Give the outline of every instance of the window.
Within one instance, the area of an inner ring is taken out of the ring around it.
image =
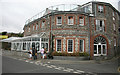
[[[33,31],[34,29],[34,24],[33,26]]]
[[[61,52],[61,40],[59,39],[60,40],[56,40],[56,51]]]
[[[73,17],[74,16],[68,16],[68,25],[73,25],[74,22]]]
[[[36,25],[36,31],[38,27],[38,22]]]
[[[98,5],[98,12],[103,13],[104,9],[103,11],[104,7],[102,5]]]
[[[113,16],[115,16],[114,10],[112,13],[113,13]]]
[[[80,40],[79,43],[79,45],[80,49],[79,47],[80,50],[78,51],[83,52],[84,52],[84,40]]]
[[[113,28],[115,32],[116,29],[115,24],[113,22]]]
[[[45,21],[42,21],[42,27],[46,26],[45,25]]]
[[[105,25],[104,20],[96,20],[96,30],[103,31],[105,31]]]
[[[30,26],[28,29],[28,32],[30,32]]]
[[[62,18],[63,17],[59,16],[57,18],[57,25],[62,25]]]
[[[115,21],[115,17],[113,17],[113,21]]]
[[[116,46],[116,38],[114,38],[114,46]]]
[[[79,18],[79,25],[83,26],[84,24],[84,18],[85,17],[81,16]]]
[[[73,40],[70,40],[70,38],[67,42],[67,49],[69,53],[73,52]]]

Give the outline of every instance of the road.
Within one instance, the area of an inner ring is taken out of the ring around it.
[[[63,61],[59,60],[47,60],[47,59],[32,61],[34,60],[29,60],[25,58],[21,58],[6,56],[2,56],[2,73],[63,73],[67,74],[65,73],[76,74],[82,74],[93,75],[97,75],[97,73],[118,73],[117,70],[118,66],[118,62],[117,60],[113,61],[103,62],[99,63],[93,62],[89,61],[91,62],[86,61],[88,62],[84,61],[75,61],[61,60]]]
[[[3,63],[2,67],[3,65],[2,72],[5,73],[66,73],[66,72],[58,70],[47,68],[49,67],[43,67],[45,66],[38,65],[31,61],[30,63],[26,61],[23,61],[15,59],[10,58],[3,56]]]

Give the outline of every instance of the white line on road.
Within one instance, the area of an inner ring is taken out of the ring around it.
[[[65,70],[62,71],[70,72],[70,70],[63,69]]]
[[[52,65],[50,66],[56,68],[56,66],[54,65]]]
[[[49,64],[44,64],[41,66],[47,66]]]
[[[31,62],[29,63],[33,63],[35,62]]]
[[[29,62],[27,59],[25,62]]]
[[[54,67],[48,66],[46,67],[51,68],[52,68]]]
[[[77,70],[76,71],[81,73],[85,73],[85,71]]]

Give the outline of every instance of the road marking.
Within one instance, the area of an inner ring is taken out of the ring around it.
[[[31,62],[29,63],[33,63],[35,62]]]
[[[73,71],[75,69],[67,68],[67,70]]]
[[[41,66],[47,66],[49,64],[44,64]]]
[[[64,69],[64,67],[63,67],[59,67],[57,68]]]
[[[52,65],[50,66],[56,68],[56,66],[54,65]]]
[[[56,68],[54,69],[61,70],[61,68],[60,68]]]
[[[76,71],[81,73],[85,73],[85,72],[80,70],[76,70]]]
[[[46,67],[51,68],[52,68],[54,67],[48,66]]]
[[[76,72],[72,72],[75,73],[80,73],[78,72],[74,71]]]
[[[25,62],[29,62],[27,59]]]
[[[63,69],[65,70],[62,71],[70,72],[70,70]]]

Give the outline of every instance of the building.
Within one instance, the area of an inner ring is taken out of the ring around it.
[[[118,10],[120,13],[120,0],[118,3]]]
[[[118,29],[120,25],[119,21],[120,19],[120,14],[111,4],[102,2],[92,1],[82,5],[59,5],[50,7],[43,11],[38,14],[30,19],[26,21],[26,23],[23,29],[24,29],[24,36],[22,39],[16,40],[12,42],[12,50],[20,50],[25,51],[29,50],[30,47],[35,48],[39,51],[42,47],[46,48],[47,52],[54,51],[54,52],[70,54],[75,53],[82,53],[86,52],[86,53],[90,54],[91,58],[95,57],[96,56],[113,56],[119,53],[117,49],[119,45],[119,39],[118,41],[119,35],[118,37],[119,32]]]

